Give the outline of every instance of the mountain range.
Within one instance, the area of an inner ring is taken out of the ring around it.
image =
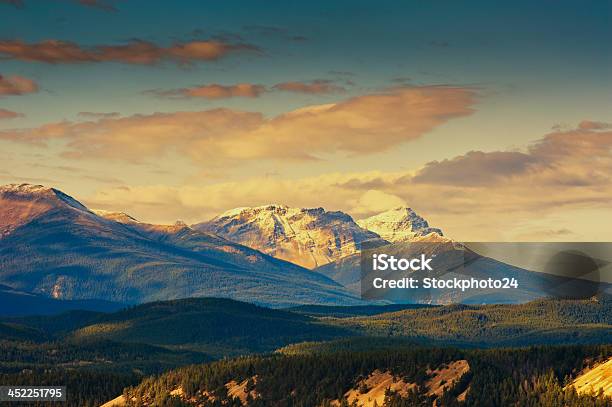
[[[24,184],[0,186],[0,283],[20,291],[39,294],[58,299],[98,299],[126,303],[138,303],[155,300],[201,296],[227,297],[274,306],[284,306],[315,303],[348,305],[361,302],[354,295],[349,293],[339,284],[320,274],[225,239],[198,231],[183,224],[164,226],[141,223],[126,215],[116,214],[97,214],[69,196],[53,188]]]
[[[213,296],[226,297],[274,306],[286,306],[304,304],[331,304],[352,305],[360,302],[357,296],[329,277],[310,269],[335,262],[359,252],[363,242],[389,243],[378,234],[421,237],[441,231],[429,227],[426,221],[407,208],[398,208],[376,221],[372,218],[362,221],[375,226],[378,233],[362,227],[345,213],[326,211],[322,208],[303,209],[277,205],[235,209],[191,227],[179,222],[173,225],[157,225],[141,222],[126,213],[91,210],[75,199],[56,189],[39,185],[13,184],[0,187],[0,283],[23,294],[66,300],[100,299],[120,303],[132,303],[197,296]]]
[[[208,221],[194,225],[194,229],[214,234],[274,256],[311,269],[334,261],[359,251],[361,242],[371,240],[380,240],[379,235],[360,227],[347,213],[326,211],[322,208],[303,209],[299,208],[291,208],[281,205],[269,205],[252,208],[238,208],[224,213]]]
[[[141,222],[126,213],[91,210],[77,200],[54,188],[27,184],[12,184],[0,187],[0,283],[7,287],[3,294],[34,295],[38,304],[44,297],[60,300],[104,300],[112,303],[133,304],[161,300],[209,296],[230,298],[273,307],[285,307],[305,304],[342,305],[366,304],[360,298],[361,252],[370,248],[384,246],[390,251],[411,244],[416,251],[423,243],[434,255],[446,254],[451,240],[444,236],[441,229],[433,227],[410,207],[399,207],[371,217],[355,221],[350,215],[318,208],[305,209],[276,205],[234,209],[206,221],[189,226],[181,222],[171,225],[158,225]],[[450,273],[446,277],[461,276],[484,278],[514,278],[521,282],[517,289],[468,292],[457,290],[430,290],[408,299],[389,297],[385,301],[440,304],[455,303],[521,303],[545,296],[546,288],[561,284],[560,278],[550,274],[529,271],[467,251],[462,274]],[[54,305],[47,309],[72,309],[70,305]],[[93,302],[83,308],[101,306],[100,310],[107,310],[103,304]]]
[[[360,252],[362,244],[376,245],[425,239],[432,234],[442,236],[441,229],[430,227],[427,221],[409,207],[399,207],[365,219],[356,221],[348,214],[337,211],[326,211],[322,208],[292,208],[282,205],[269,205],[267,206],[239,208],[228,211],[208,221],[193,225],[194,229],[214,234],[282,259],[313,269],[335,262],[346,257]]]

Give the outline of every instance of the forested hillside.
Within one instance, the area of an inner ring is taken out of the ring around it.
[[[204,406],[241,405],[241,400],[228,390],[228,383],[246,382],[247,396],[243,403],[252,406],[332,406],[335,399],[341,405],[348,405],[344,395],[352,389],[367,391],[356,387],[374,371],[388,372],[399,380],[413,385],[405,397],[388,391],[384,406],[431,406],[434,400],[445,406],[508,406],[512,405],[581,407],[588,406],[608,406],[612,400],[594,396],[578,396],[572,389],[562,390],[563,384],[583,368],[585,359],[602,359],[611,355],[611,346],[538,347],[517,349],[469,350],[412,347],[363,352],[338,351],[333,353],[314,353],[290,356],[250,357],[182,368],[143,381],[140,385],[127,389],[124,394],[129,406],[155,405],[160,406]],[[426,389],[434,369],[459,360],[466,360],[470,367],[452,387],[438,395],[427,395]]]
[[[450,345],[466,349],[545,344],[609,344],[612,324],[609,297],[602,296],[586,300],[543,300],[521,305],[406,307],[397,306],[339,307],[300,307],[291,311],[271,309],[227,299],[201,298],[148,303],[112,313],[75,311],[53,316],[12,317],[0,320],[0,371],[3,383],[35,384],[38,377],[48,377],[73,383],[83,380],[83,386],[74,386],[70,406],[80,406],[78,400],[107,401],[120,394],[120,388],[137,383],[146,375],[157,374],[178,367],[215,359],[245,355],[267,355],[279,348],[275,357],[255,357],[265,373],[278,368],[281,374],[294,374],[283,365],[267,365],[288,357],[295,364],[306,363],[317,355],[382,352],[396,354],[426,346],[438,346],[438,351],[426,351],[420,360],[434,370],[448,361],[444,357],[468,359],[472,368],[479,366],[478,351],[447,349]],[[311,372],[317,374],[325,390],[321,395],[340,397],[338,391],[354,381],[354,377],[325,376],[322,372]],[[538,370],[538,376],[529,381],[530,385],[546,386],[553,391],[563,384],[560,375],[553,381]],[[347,367],[347,371],[368,377],[375,369],[394,366],[362,361],[364,368]],[[406,362],[412,370],[400,371],[408,384],[416,371],[427,367]],[[238,374],[232,391],[250,384]],[[559,363],[577,359],[571,353],[558,355]],[[105,383],[95,391],[95,379]],[[512,366],[514,356],[504,356]],[[304,394],[313,393],[305,383]],[[225,380],[237,373],[230,369]],[[328,365],[349,363],[337,360]],[[313,364],[328,363],[326,358]],[[482,351],[484,356],[496,354]],[[500,370],[507,362],[499,362]]]
[[[419,309],[412,309],[364,317],[346,318],[336,318],[328,322],[370,335],[418,338],[450,343],[495,346],[515,346],[539,344],[590,343],[608,343],[612,335],[612,297],[605,295],[583,300],[563,299],[552,299],[538,300],[524,304],[510,305],[456,305]]]
[[[124,342],[137,342],[202,351],[213,354],[219,357],[223,356],[271,351],[281,346],[299,341],[322,340],[354,335],[351,330],[320,322],[312,317],[285,311],[266,308],[227,299],[205,298],[188,299],[151,303],[138,306],[101,317],[84,326],[69,333],[67,337],[79,340],[94,338],[104,338]]]

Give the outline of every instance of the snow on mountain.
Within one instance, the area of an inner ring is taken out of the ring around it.
[[[326,211],[322,208],[303,209],[274,204],[265,206],[232,209],[208,221],[193,226],[195,229],[218,235],[232,241],[261,251],[272,256],[292,262],[308,268],[314,268],[358,252],[363,241],[381,240],[377,234],[362,228],[348,215],[342,212]]]
[[[136,224],[140,223],[138,220],[127,214],[123,212],[115,212],[98,209],[94,209],[93,212],[97,215],[106,219],[114,221],[119,223],[126,224]]]
[[[373,232],[390,242],[404,242],[420,240],[432,234],[439,236],[443,236],[441,229],[430,227],[427,221],[416,213],[413,209],[407,207],[401,206],[365,219],[359,220],[356,223],[363,228]]]
[[[197,231],[182,223],[171,225],[155,225],[139,222],[125,213],[92,212],[74,199],[56,189],[24,184],[0,186],[0,284],[6,284],[19,290],[59,299],[100,299],[125,303],[136,303],[177,298],[206,296],[227,297],[275,307],[316,303],[348,305],[361,302],[355,296],[347,292],[341,285],[322,275],[219,237]]]
[[[92,214],[86,207],[74,199],[58,190],[40,185],[22,184],[10,184],[0,186],[0,238],[4,237],[30,220],[39,216],[53,209],[70,209],[82,213]]]
[[[10,184],[0,186],[0,196],[3,199],[28,200],[28,201],[35,200],[41,202],[46,202],[50,204],[54,203],[55,204],[61,203],[77,209],[89,212],[87,208],[75,199],[54,188],[46,187],[42,185],[22,184]]]

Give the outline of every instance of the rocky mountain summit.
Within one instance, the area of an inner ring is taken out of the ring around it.
[[[261,251],[272,256],[295,263],[308,268],[314,268],[358,252],[362,241],[381,240],[378,235],[361,227],[347,214],[337,211],[327,211],[322,208],[293,208],[282,205],[267,205],[267,206],[239,208],[228,211],[206,222],[194,225],[194,229],[214,234],[235,242]]]
[[[417,214],[412,208],[401,206],[379,214],[363,219],[357,221],[357,224],[363,228],[375,233],[387,241],[395,243],[402,242],[408,242],[420,239],[431,234],[443,236],[442,229],[430,227],[428,222],[422,217]]]
[[[229,240],[261,251],[272,256],[292,262],[311,269],[325,265],[359,252],[362,243],[367,242],[375,244],[389,242],[403,242],[423,239],[429,235],[442,236],[441,229],[430,227],[427,221],[411,209],[406,207],[401,207],[355,222],[351,216],[339,211],[327,211],[322,208],[293,208],[277,204],[264,206],[237,208],[226,212],[208,221],[194,225],[195,229],[220,236]]]

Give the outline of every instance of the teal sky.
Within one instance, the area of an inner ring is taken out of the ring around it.
[[[166,62],[153,67],[108,63],[98,64],[54,65],[5,60],[0,61],[2,75],[19,74],[36,80],[42,88],[41,94],[2,100],[2,106],[28,114],[27,119],[9,125],[39,123],[60,118],[74,118],[75,110],[85,107],[91,111],[120,111],[125,114],[206,107],[213,104],[200,101],[165,101],[142,95],[144,89],[191,86],[207,82],[232,83],[239,81],[268,84],[286,81],[340,78],[329,71],[350,72],[354,84],[348,94],[357,94],[389,85],[393,78],[409,78],[413,84],[457,84],[482,86],[505,96],[498,101],[530,106],[553,122],[570,111],[578,117],[574,104],[562,100],[589,97],[580,104],[587,115],[602,116],[604,103],[609,102],[611,57],[609,42],[612,37],[610,1],[526,1],[520,2],[384,1],[373,3],[369,1],[226,1],[178,1],[169,6],[168,2],[128,0],[113,2],[118,11],[112,12],[81,6],[70,0],[25,1],[22,9],[0,4],[0,38],[34,42],[49,39],[73,41],[83,45],[120,44],[135,38],[163,44],[215,37],[237,38],[261,48],[261,54],[244,55],[210,63],[197,63],[189,68]],[[304,96],[268,95],[257,101],[257,110],[274,114],[320,99]],[[245,109],[253,109],[252,100],[222,101],[222,105]]]

